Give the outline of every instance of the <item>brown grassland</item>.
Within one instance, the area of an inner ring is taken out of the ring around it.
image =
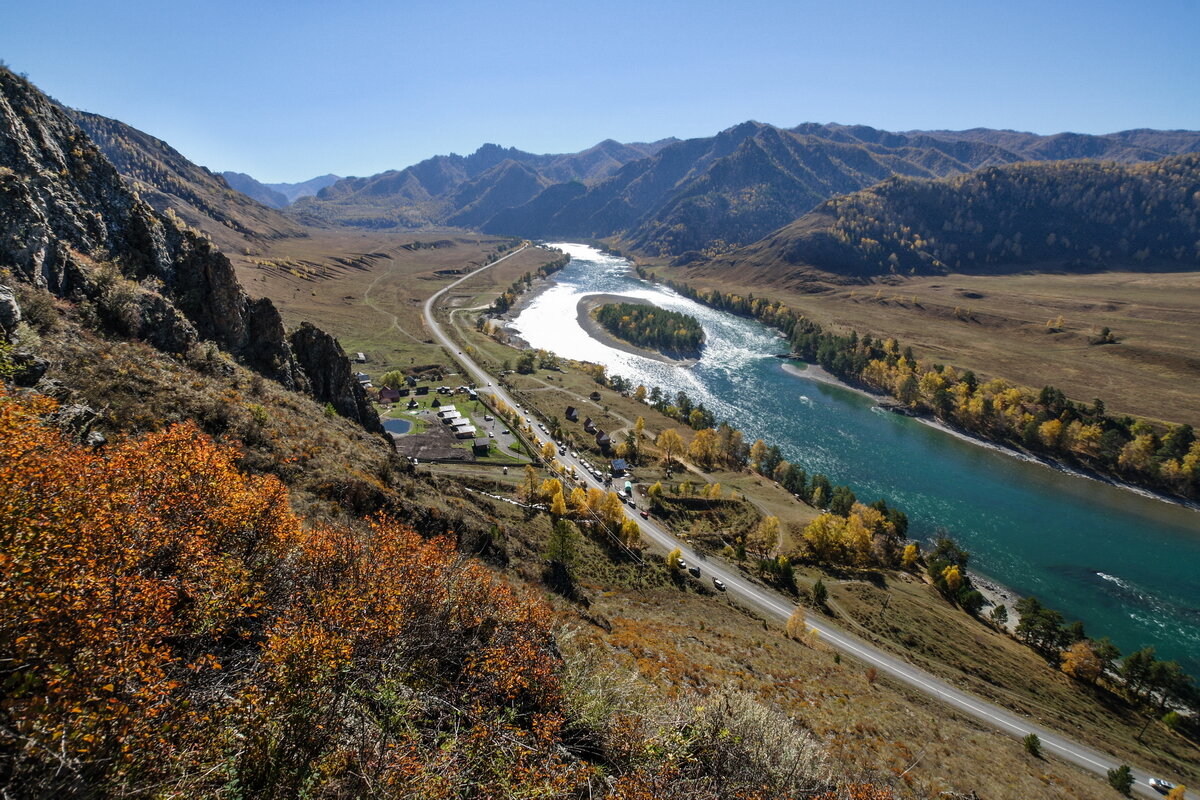
[[[745,266],[732,269],[652,267],[657,276],[707,288],[780,300],[821,324],[899,340],[918,356],[972,370],[982,377],[998,377],[1032,388],[1053,385],[1077,401],[1103,400],[1110,411],[1200,427],[1200,358],[1195,351],[1195,336],[1200,327],[1200,273],[1111,272],[1088,274],[1045,273],[895,277],[858,285],[828,280],[818,273]],[[1113,344],[1091,344],[1105,326],[1117,339]]]

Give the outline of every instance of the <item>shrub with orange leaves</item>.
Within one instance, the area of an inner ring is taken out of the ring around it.
[[[45,776],[48,763],[59,777],[41,789],[51,792],[94,780],[96,770],[122,770],[144,750],[183,744],[174,727],[194,713],[178,705],[185,692],[219,671],[222,653],[254,634],[262,602],[262,573],[277,557],[278,547],[296,528],[284,488],[275,479],[244,476],[233,467],[234,451],[217,445],[188,424],[117,446],[106,456],[76,446],[40,419],[55,407],[45,398],[12,396],[0,387],[0,655],[8,700],[1,711],[0,745],[8,755],[5,782]]]
[[[382,520],[364,529],[304,527],[289,508],[286,490],[275,478],[247,476],[236,469],[237,450],[216,444],[187,422],[98,452],[76,446],[45,420],[55,405],[44,398],[10,394],[0,385],[0,662],[7,700],[0,708],[0,787],[20,787],[19,795],[55,795],[95,789],[124,792],[151,785],[188,794],[216,793],[233,777],[247,795],[293,795],[302,790],[358,794],[364,783],[408,788],[424,796],[453,795],[465,785],[523,785],[547,793],[583,782],[593,768],[565,761],[558,744],[561,719],[557,657],[547,609],[541,602],[519,595],[478,563],[459,557],[450,538],[425,540],[406,525]]]

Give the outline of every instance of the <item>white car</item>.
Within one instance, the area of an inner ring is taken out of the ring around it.
[[[723,581],[718,578],[714,577],[712,578],[713,586],[719,591],[725,591],[726,587]]]
[[[1157,778],[1150,778],[1147,783],[1155,790],[1164,795],[1176,788],[1174,784],[1165,780]]]

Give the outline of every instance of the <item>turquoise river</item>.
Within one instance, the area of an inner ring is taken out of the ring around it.
[[[1191,675],[1200,675],[1200,512],[1045,466],[962,438],[922,422],[883,411],[864,395],[788,373],[775,355],[787,349],[782,337],[760,324],[701,306],[665,288],[639,280],[626,261],[582,245],[557,244],[574,257],[512,322],[512,327],[529,344],[567,357],[606,364],[609,372],[674,393],[681,389],[753,438],[778,444],[789,461],[848,485],[867,503],[883,496],[909,513],[911,537],[927,540],[939,527],[946,527],[972,554],[972,569],[1083,622],[1092,636],[1108,635],[1125,652],[1152,643],[1161,658],[1177,658]],[[599,293],[637,297],[695,316],[705,328],[707,343],[703,357],[692,367],[682,367],[615,350],[591,338],[576,322],[579,299]]]

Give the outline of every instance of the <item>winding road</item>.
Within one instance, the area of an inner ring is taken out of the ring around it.
[[[989,726],[1019,739],[1032,732],[1038,736],[1043,750],[1103,777],[1120,763],[1111,757],[1032,722],[1026,718],[954,687],[945,681],[823,621],[809,619],[807,623],[827,644]],[[738,571],[702,557],[651,519],[641,519],[632,508],[624,506],[626,517],[637,522],[644,537],[666,552],[678,548],[689,565],[701,566],[707,577],[721,579],[729,593],[783,622],[789,618],[796,606],[782,595],[749,582]],[[521,405],[470,357],[462,353],[436,320],[433,311],[439,299],[462,282],[526,249],[527,245],[467,274],[433,294],[424,305],[425,320],[435,338],[475,380],[480,392],[487,392],[516,410]],[[568,455],[559,458],[560,463],[574,468],[587,487],[607,488],[592,476],[580,460]],[[1152,775],[1133,766],[1134,792],[1146,797],[1160,797],[1147,781]]]

